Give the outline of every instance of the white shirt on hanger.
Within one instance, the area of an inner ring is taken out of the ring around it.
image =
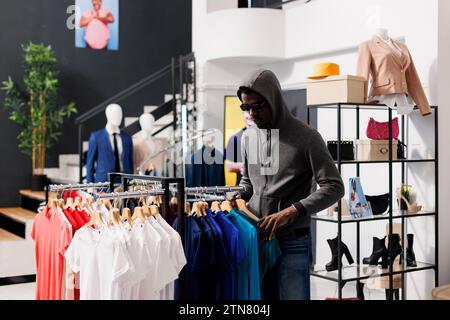
[[[163,230],[152,216],[144,222],[144,230],[146,230],[147,241],[151,243],[155,242],[156,246],[150,248],[151,253],[156,262],[155,267],[140,284],[139,295],[139,300],[160,300],[160,291],[169,283],[175,280],[178,276],[170,257],[170,248],[169,241],[170,239],[166,232]],[[136,219],[135,223],[142,223],[141,219]]]
[[[162,216],[159,213],[155,218],[162,228],[167,232],[170,237],[170,241],[171,247],[170,251],[171,253],[171,258],[174,264],[177,273],[179,274],[187,262],[182,243],[181,238],[178,232],[172,228]],[[161,300],[174,300],[174,281],[166,285],[166,286],[160,293]]]
[[[130,262],[126,257],[126,249],[121,241],[118,240],[116,235],[106,226],[94,230],[86,225],[77,231],[65,255],[66,261],[70,267],[75,272],[80,272],[80,300],[109,300],[118,298],[114,296],[114,284],[119,281],[129,271],[132,266]]]
[[[152,244],[145,236],[145,231],[142,225],[136,225],[132,227],[128,222],[120,225],[120,228],[128,240],[127,241],[126,246],[129,256],[133,262],[134,266],[134,272],[130,274],[130,275],[123,284],[122,288],[121,297],[122,300],[135,300],[139,299],[139,294],[140,282],[146,278],[148,273],[149,273],[153,270],[156,263],[155,259],[151,255],[149,248]]]

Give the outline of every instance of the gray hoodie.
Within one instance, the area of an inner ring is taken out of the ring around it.
[[[243,175],[240,184],[245,189],[240,196],[248,202],[248,207],[255,215],[262,217],[275,213],[292,205],[301,210],[297,219],[279,230],[277,234],[278,238],[292,236],[294,230],[310,226],[310,215],[316,213],[329,207],[343,197],[345,191],[341,177],[327,148],[320,134],[313,128],[292,116],[283,99],[280,84],[274,73],[268,70],[258,70],[250,75],[240,86],[237,95],[241,100],[241,88],[246,87],[256,92],[266,99],[272,111],[272,120],[268,130],[258,129],[246,130],[242,138],[242,153],[245,165]],[[320,188],[313,192],[313,178]],[[257,141],[258,149],[253,148],[255,141]]]

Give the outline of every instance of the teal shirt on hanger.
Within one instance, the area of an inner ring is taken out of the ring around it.
[[[239,231],[245,254],[243,259],[237,270],[237,300],[261,300],[260,286],[259,267],[258,242],[257,229],[239,214],[233,210],[231,212],[226,214],[226,216],[236,227]]]
[[[259,268],[260,276],[260,283],[262,284],[265,276],[267,272],[273,269],[278,259],[282,253],[278,243],[277,239],[268,240],[263,237],[261,232],[257,225],[257,221],[253,219],[244,212],[240,210],[236,210],[236,214],[237,213],[247,221],[254,226],[257,231],[258,237]]]

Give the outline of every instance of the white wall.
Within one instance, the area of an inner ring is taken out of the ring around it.
[[[213,124],[219,128],[223,122],[223,92],[234,92],[242,77],[248,72],[262,66],[275,71],[284,89],[305,88],[305,79],[313,70],[313,65],[318,62],[333,61],[340,65],[342,74],[356,74],[357,46],[372,37],[374,27],[384,27],[389,29],[391,36],[406,43],[411,53],[423,85],[431,103],[443,105],[450,100],[450,97],[438,96],[438,70],[437,66],[438,50],[438,0],[348,0],[344,1],[324,0],[315,0],[307,5],[291,4],[285,11],[284,59],[274,63],[233,63],[226,59],[208,62],[205,46],[214,35],[207,35],[207,30],[196,31],[206,20],[200,9],[202,1],[195,0],[193,4],[194,10],[193,31],[194,47],[201,69],[202,108],[205,112],[204,124]],[[417,113],[409,117],[407,132],[410,153],[418,156],[432,156],[434,152],[433,117],[424,118]],[[434,218],[415,218],[409,220],[406,232],[416,234],[415,245],[416,256],[419,261],[434,262]],[[434,210],[433,166],[429,164],[414,164],[408,172],[408,182],[412,184],[419,193],[419,200],[426,210]],[[434,274],[431,270],[408,275],[408,299],[428,299],[434,284]],[[376,166],[361,170],[362,179],[366,194],[379,194],[387,192],[387,167]],[[337,229],[329,224],[320,223],[318,227],[318,243],[316,255],[318,264],[325,264],[330,259],[330,252],[324,239],[333,238]],[[386,222],[363,224],[364,238],[361,255],[363,257],[370,255],[372,248],[372,236],[383,237]],[[319,129],[326,139],[336,137],[336,117],[325,111],[319,115]],[[349,113],[343,117],[344,137],[354,138],[354,125],[353,114]],[[354,253],[356,249],[355,231],[350,227],[344,229],[344,240]],[[450,266],[449,256],[441,254],[441,278],[450,282],[449,272]],[[347,186],[349,176],[355,175],[354,169],[346,167],[344,171],[344,181]],[[394,191],[400,182],[400,170],[395,168]],[[450,56],[450,46],[441,50],[441,58]],[[445,155],[441,147],[441,159],[448,160],[449,154]],[[375,118],[382,120],[387,115],[378,113]],[[443,146],[445,137],[446,132],[441,132],[440,137]],[[367,119],[361,121],[361,127],[364,132]],[[441,108],[440,120],[443,121],[445,115]],[[442,237],[449,244],[448,237],[441,232]],[[442,33],[442,38],[450,39],[449,35]],[[450,84],[448,79],[440,83]],[[441,203],[441,215],[445,204]],[[262,57],[266,56],[267,52],[261,52]],[[441,77],[449,77],[448,72]],[[365,114],[366,118],[372,114]]]
[[[228,9],[237,8],[238,3],[236,2],[238,1],[230,0],[207,0],[207,12],[209,13],[215,11],[223,10]]]

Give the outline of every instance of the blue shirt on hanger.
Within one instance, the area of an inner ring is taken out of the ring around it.
[[[222,231],[225,253],[228,259],[228,263],[224,271],[223,278],[223,300],[233,300],[237,299],[238,295],[236,282],[237,270],[240,264],[245,257],[245,254],[242,242],[240,238],[239,230],[226,218],[224,212],[218,212],[212,215],[213,219]]]

